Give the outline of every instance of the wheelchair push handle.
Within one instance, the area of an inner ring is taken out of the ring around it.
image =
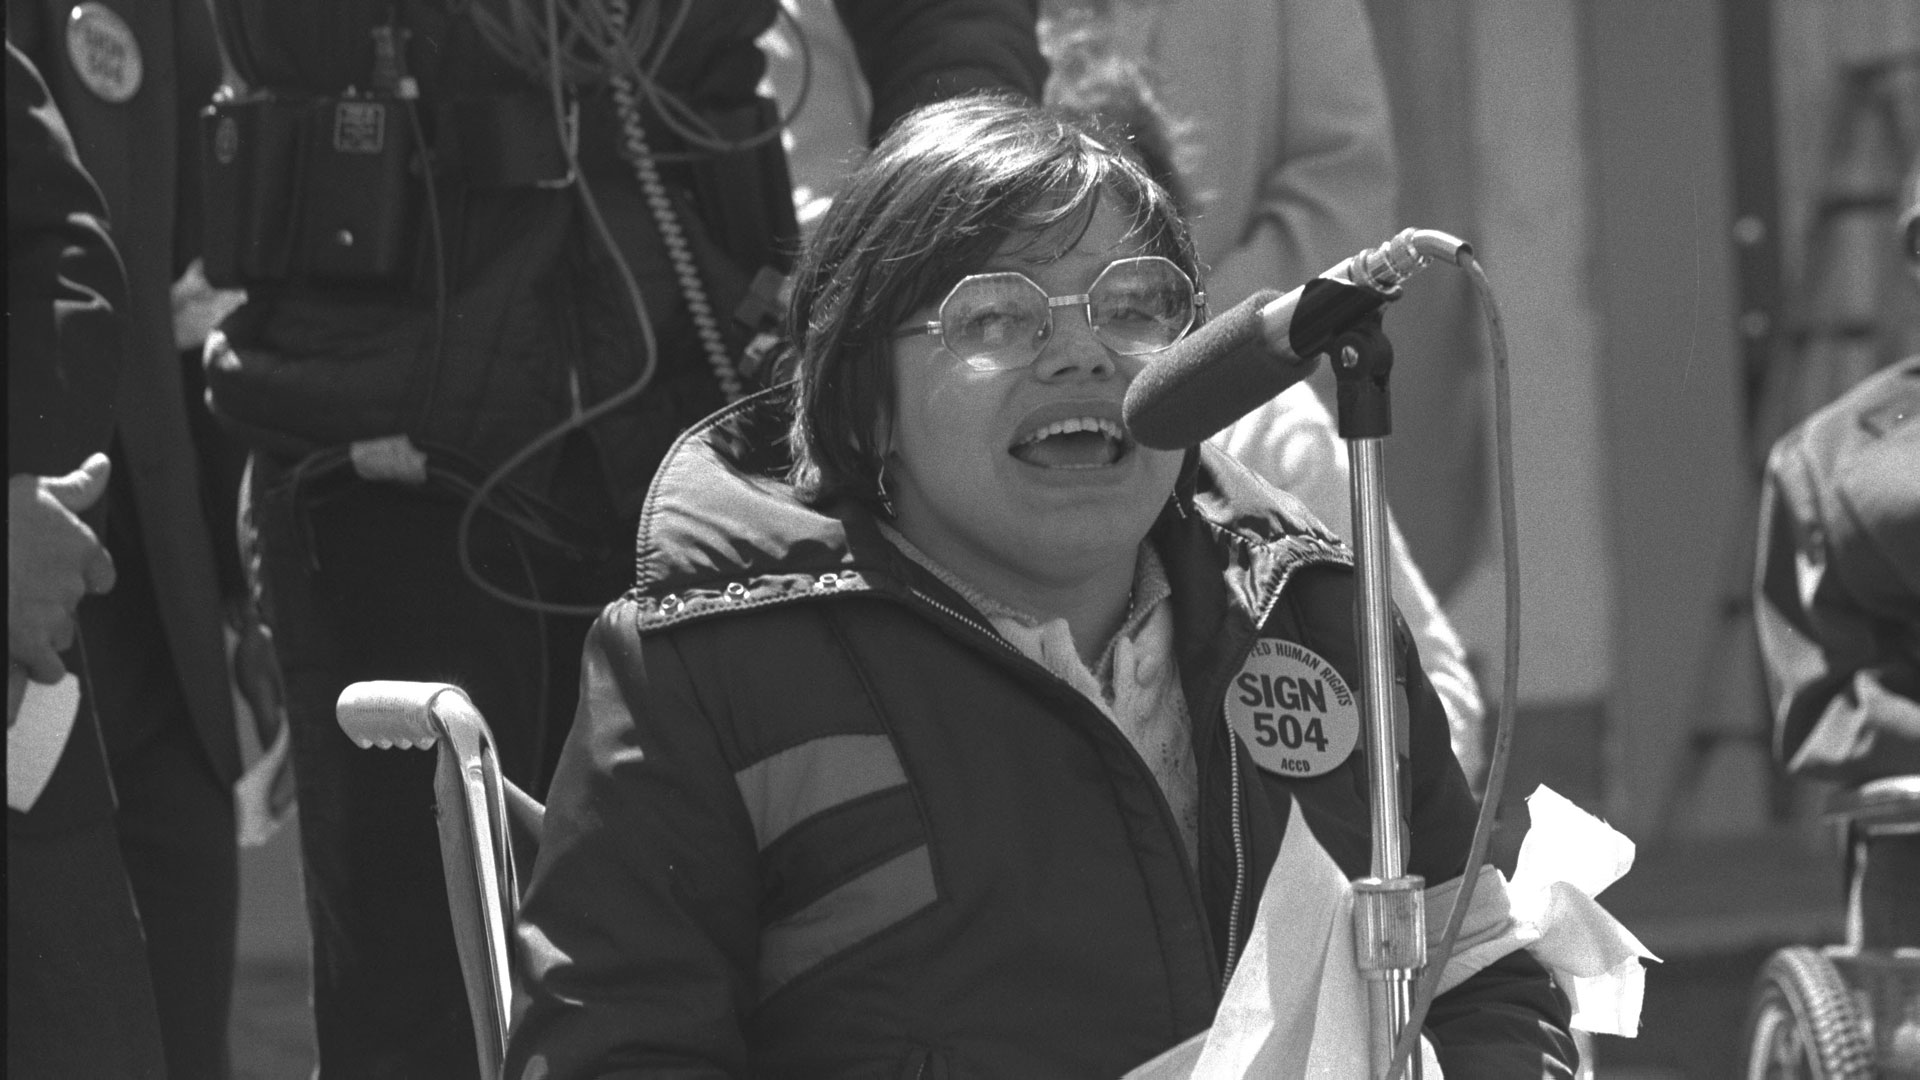
[[[450,734],[450,723],[467,715],[478,716],[463,690],[446,683],[376,680],[353,683],[343,690],[335,706],[340,729],[363,748],[431,749],[442,736]]]
[[[513,999],[509,936],[518,896],[517,874],[507,831],[505,790],[488,727],[467,694],[451,684],[386,680],[352,683],[337,698],[336,719],[345,734],[362,747],[434,749],[438,757],[434,780],[434,796],[448,896],[474,1028],[477,1055],[485,1075],[498,1076]]]

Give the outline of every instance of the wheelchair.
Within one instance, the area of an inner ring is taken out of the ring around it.
[[[464,692],[450,684],[375,680],[351,684],[338,699],[335,716],[343,731],[363,748],[436,749],[434,792],[443,870],[462,973],[471,1013],[482,1077],[500,1076],[509,1026],[525,999],[518,991],[512,951],[513,924],[519,908],[519,864],[530,864],[536,855],[544,807],[503,776],[488,725]]]
[[[1850,911],[1845,944],[1820,947],[1793,945],[1774,952],[1761,968],[1750,997],[1744,1034],[1746,1080],[1920,1080],[1920,948],[1896,947],[1868,939]],[[1920,776],[1901,776],[1875,781],[1840,794],[1827,807],[1825,816],[1843,830],[1850,848],[1868,838],[1920,834]],[[1861,886],[1858,868],[1850,870],[1849,897]]]

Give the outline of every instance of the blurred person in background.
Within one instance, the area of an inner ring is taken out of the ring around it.
[[[1393,215],[1398,185],[1388,104],[1367,14],[1359,0],[1043,0],[1040,45],[1051,63],[1046,99],[1124,130],[1187,212],[1209,281],[1207,304],[1217,314],[1262,288],[1289,289],[1398,231]],[[794,21],[770,30],[771,81],[787,103],[797,199],[802,226],[817,218],[863,150],[856,139],[868,106],[851,79],[852,48],[830,18],[829,0],[786,0]],[[1311,385],[1303,381],[1252,411],[1211,440],[1269,481],[1299,498],[1340,537],[1352,538],[1347,455],[1328,410]],[[1399,526],[1388,513],[1393,598],[1416,635],[1424,664],[1447,709],[1456,753],[1477,791],[1488,765],[1484,703],[1463,644],[1426,581]]]
[[[70,127],[81,159],[104,193],[127,275],[125,354],[118,385],[102,537],[118,568],[117,588],[81,607],[80,622],[118,803],[116,826],[143,927],[170,1075],[217,1078],[228,1073],[228,1030],[238,918],[238,821],[233,787],[243,774],[239,722],[274,721],[277,707],[261,695],[271,677],[231,667],[229,645],[243,635],[243,590],[233,536],[237,475],[214,467],[194,437],[206,407],[183,371],[183,359],[193,363],[221,300],[197,285],[199,203],[193,117],[219,86],[221,68],[210,10],[203,1],[9,0],[7,37],[36,62]],[[260,708],[235,707],[244,684]]]
[[[1756,623],[1773,711],[1775,754],[1791,775],[1853,787],[1892,776],[1920,777],[1920,354],[1902,360],[1867,378],[1779,439],[1770,453],[1762,495],[1754,593]],[[1920,946],[1920,834],[1849,838],[1849,938],[1874,946]],[[1903,185],[1897,237],[1916,285],[1920,285],[1920,162]]]
[[[506,776],[540,797],[576,708],[579,650],[594,613],[632,584],[635,524],[652,470],[687,425],[759,384],[752,351],[796,242],[791,190],[774,108],[755,93],[765,64],[754,40],[778,15],[773,0],[615,0],[550,8],[531,0],[347,5],[309,0],[235,0],[220,5],[225,48],[247,91],[213,109],[209,190],[235,193],[222,224],[232,244],[207,265],[216,285],[238,280],[249,295],[208,346],[207,385],[217,416],[252,447],[248,514],[292,718],[322,1077],[471,1077],[475,1052],[437,853],[429,759],[362,752],[336,727],[335,700],[355,680],[391,678],[458,682],[490,721]],[[840,4],[876,106],[863,137],[874,137],[913,106],[974,89],[1038,96],[1043,75],[1030,0],[845,0]]]
[[[125,275],[107,233],[105,202],[81,165],[65,125],[36,69],[10,41],[7,46],[8,598],[9,635],[7,913],[7,1075],[25,1080],[166,1076],[153,982],[114,817],[114,796],[75,615],[83,599],[114,587],[114,561],[82,514],[95,519],[111,470],[104,452],[113,426],[116,381],[124,362]]]

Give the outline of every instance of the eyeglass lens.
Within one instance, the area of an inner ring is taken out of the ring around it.
[[[1006,272],[970,276],[958,283],[940,308],[943,339],[947,349],[971,364],[1002,368],[1022,367],[1032,362],[1051,331],[1053,314],[1047,293],[1024,274]],[[1109,348],[1122,355],[1141,355],[1162,350],[1184,335],[1194,320],[1194,296],[1191,281],[1168,259],[1154,256],[1121,259],[1108,266],[1089,288],[1086,311],[1096,336]]]

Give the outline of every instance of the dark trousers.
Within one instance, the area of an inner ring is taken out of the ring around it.
[[[64,1080],[75,1077],[164,1077],[154,996],[145,961],[141,932],[112,819],[103,816],[70,830],[41,834],[9,830],[7,857],[7,1075],[18,1080]],[[73,738],[94,738],[91,730],[75,730]]]
[[[230,787],[217,774],[188,711],[164,631],[132,499],[124,486],[114,491],[105,540],[116,562],[116,588],[82,606],[81,618],[91,660],[90,679],[117,798],[115,817],[119,846],[145,935],[147,956],[169,1076],[217,1079],[229,1075],[229,1030],[239,902],[235,814]]]
[[[266,611],[286,678],[312,944],[316,1041],[322,1078],[473,1077],[476,1071],[472,1031],[448,911],[434,816],[431,753],[359,749],[337,727],[334,703],[348,683],[371,679],[445,681],[463,687],[492,727],[505,773],[529,792],[541,797],[574,710],[582,644],[592,616],[536,614],[487,594],[462,571],[455,546],[462,498],[432,483],[423,488],[361,480],[333,453],[296,463],[256,455],[247,519],[258,547]],[[590,499],[567,531],[582,544],[562,548],[529,538],[527,530],[486,511],[477,515],[470,539],[476,572],[501,589],[551,602],[599,608],[632,582],[632,529]],[[563,459],[563,473],[601,490],[597,471],[575,449]]]

